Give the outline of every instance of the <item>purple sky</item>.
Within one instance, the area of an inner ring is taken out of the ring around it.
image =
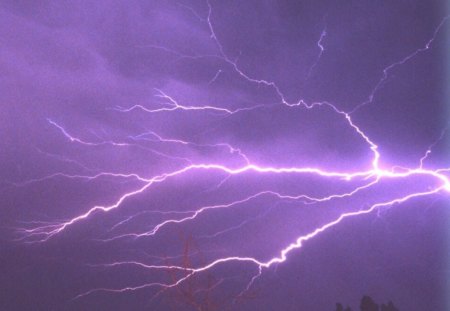
[[[2,0],[0,6],[0,310],[195,310],[207,300],[214,306],[207,310],[332,310],[338,301],[357,309],[361,296],[369,295],[379,302],[393,301],[401,311],[447,310],[450,273],[449,212],[450,172],[448,122],[449,44],[450,19],[446,0],[277,1],[50,1]],[[300,237],[308,239],[276,263],[270,263]]]

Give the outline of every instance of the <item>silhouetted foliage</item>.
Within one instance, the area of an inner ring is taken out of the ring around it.
[[[360,308],[361,311],[379,311],[379,307],[378,304],[375,303],[372,298],[368,296],[364,296],[361,301]]]
[[[370,296],[363,296],[363,297],[360,304],[360,311],[399,311],[391,301],[386,305],[387,304],[381,304],[381,308]],[[340,303],[336,303],[336,311],[352,311],[352,310],[349,306],[344,309],[342,304]]]
[[[336,306],[336,311],[352,311],[350,307],[347,306],[344,310],[342,303],[341,305],[341,303],[337,303]]]
[[[390,300],[388,304],[389,305],[382,304],[381,307],[381,311],[399,311]]]

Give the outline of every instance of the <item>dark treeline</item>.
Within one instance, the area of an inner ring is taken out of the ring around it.
[[[390,301],[386,304],[381,304],[381,306],[374,302],[372,298],[368,296],[364,296],[361,301],[359,309],[361,311],[399,311],[399,309],[395,307],[393,303]],[[348,305],[345,309],[341,303],[337,303],[336,306],[336,311],[353,311]]]

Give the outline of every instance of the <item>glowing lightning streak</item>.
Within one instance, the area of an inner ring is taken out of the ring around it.
[[[181,105],[174,99],[170,96],[163,92],[162,90],[156,89],[158,94],[154,96],[168,100],[165,104],[169,106],[155,109],[150,109],[145,107],[141,105],[135,105],[131,107],[127,108],[119,107],[112,109],[121,112],[129,112],[138,109],[142,110],[149,113],[168,112],[179,110],[190,111],[208,111],[215,112],[221,114],[225,114],[230,115],[235,114],[239,112],[253,110],[258,108],[262,108],[268,106],[262,104],[249,107],[239,108],[232,110],[225,108],[213,106],[205,105],[207,106],[191,106]]]
[[[289,200],[298,200],[303,199],[310,203],[315,203],[324,202],[339,198],[340,199],[352,196],[359,192],[372,186],[379,182],[380,178],[379,176],[375,180],[365,185],[358,187],[350,192],[342,194],[335,194],[321,198],[317,198],[305,195],[299,195],[295,196],[287,195],[283,195],[273,191],[263,191],[242,199],[226,204],[214,205],[202,207],[194,211],[188,212],[185,213],[191,213],[192,215],[179,219],[169,219],[162,222],[157,225],[150,231],[142,233],[130,233],[116,236],[112,238],[103,240],[104,241],[111,241],[127,237],[140,238],[154,235],[164,227],[170,224],[178,224],[196,219],[200,215],[207,211],[234,207],[240,204],[246,203],[256,198],[266,195],[274,196],[280,199]]]
[[[250,164],[248,157],[238,148],[236,148],[227,143],[204,144],[194,143],[196,142],[187,141],[179,139],[174,139],[164,138],[158,134],[152,131],[147,131],[147,132],[134,136],[130,136],[128,137],[134,140],[138,140],[143,139],[141,140],[155,141],[155,140],[151,140],[147,138],[142,138],[149,135],[150,135],[156,138],[157,142],[172,143],[184,145],[190,145],[198,147],[210,147],[215,148],[219,147],[228,149],[231,154],[237,154],[242,157],[246,164]]]
[[[318,47],[320,51],[314,62],[311,66],[308,71],[307,78],[308,80],[311,75],[313,70],[314,70],[323,54],[325,50],[325,48],[323,44],[323,41],[327,35],[326,26],[324,30],[323,30],[317,43],[317,47]]]
[[[209,85],[216,81],[221,73],[223,72],[221,71],[223,70],[219,69],[212,79],[208,82]]]
[[[338,218],[324,225],[305,235],[298,237],[297,240],[281,250],[280,255],[265,262],[252,257],[228,257],[218,259],[204,266],[195,269],[185,268],[178,266],[175,268],[189,272],[186,276],[181,278],[175,282],[170,284],[158,283],[151,283],[133,287],[127,287],[119,289],[98,288],[79,295],[73,299],[77,299],[93,293],[101,291],[118,293],[137,290],[152,287],[158,287],[171,288],[177,286],[191,277],[196,274],[212,268],[220,264],[231,262],[247,262],[257,265],[259,269],[268,268],[274,265],[285,262],[287,259],[287,255],[293,251],[302,247],[303,243],[315,237],[340,223],[345,219],[371,213],[373,211],[381,207],[391,206],[395,204],[399,204],[414,198],[436,194],[444,190],[450,192],[450,183],[445,186],[443,186],[427,192],[421,192],[408,195],[400,198],[385,202],[374,204],[370,208],[363,210],[341,214]],[[170,269],[174,269],[174,266],[161,266]],[[257,276],[251,279],[253,281]],[[159,265],[157,269],[161,268]],[[154,265],[152,268],[156,268]]]
[[[92,142],[85,141],[79,138],[75,137],[71,135],[61,126],[55,122],[48,118],[47,121],[61,131],[66,138],[67,138],[72,142],[78,143],[87,146],[101,146],[108,145],[116,147],[135,147],[143,150],[148,151],[162,157],[169,159],[181,160],[188,163],[192,163],[190,159],[179,157],[173,156],[157,151],[153,149],[146,148],[140,145],[133,144],[127,143],[120,143],[112,141],[104,141],[96,143]]]
[[[124,194],[115,204],[108,206],[96,206],[90,209],[85,213],[74,218],[67,222],[61,224],[59,228],[46,233],[47,236],[44,241],[63,230],[68,226],[85,219],[95,212],[100,211],[107,212],[120,206],[124,200],[132,196],[142,193],[152,185],[166,180],[168,178],[182,174],[192,170],[217,170],[234,175],[252,171],[262,173],[274,173],[278,174],[287,173],[310,173],[325,177],[338,177],[350,180],[357,177],[371,175],[373,172],[363,172],[347,173],[327,171],[315,168],[298,168],[294,167],[288,168],[261,167],[253,165],[249,165],[236,169],[231,169],[223,165],[209,164],[198,164],[196,165],[191,165],[170,173],[159,175],[147,180],[147,184],[137,190]]]
[[[423,168],[424,162],[432,152],[432,149],[442,140],[446,133],[448,129],[449,125],[448,125],[441,131],[440,135],[437,140],[434,141],[428,148],[424,155],[420,160],[420,168]]]
[[[402,65],[410,60],[419,54],[428,50],[431,46],[436,37],[440,30],[450,17],[450,15],[444,18],[437,27],[434,32],[431,38],[425,45],[425,46],[416,50],[402,59],[398,61],[391,64],[383,69],[383,74],[381,78],[375,86],[370,94],[368,99],[364,102],[356,106],[350,113],[351,114],[355,112],[364,106],[372,103],[376,94],[379,90],[382,85],[388,77],[390,71],[396,67]]]
[[[17,187],[23,187],[29,185],[33,183],[41,182],[46,180],[53,179],[57,177],[61,177],[71,179],[80,179],[93,180],[97,179],[101,177],[109,177],[129,179],[131,178],[143,182],[148,182],[148,180],[139,176],[140,175],[134,174],[109,173],[104,172],[93,175],[73,175],[61,173],[57,173],[46,176],[41,178],[33,179],[28,180],[20,183],[11,183]]]

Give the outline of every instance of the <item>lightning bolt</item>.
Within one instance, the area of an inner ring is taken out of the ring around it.
[[[279,201],[300,201],[308,205],[320,204],[328,202],[338,205],[344,200],[375,187],[386,180],[406,180],[412,178],[420,178],[434,182],[426,191],[411,190],[412,192],[387,200],[381,200],[359,209],[341,213],[336,217],[297,237],[291,243],[281,246],[273,256],[266,260],[251,256],[223,256],[194,267],[166,264],[152,264],[130,260],[90,265],[89,267],[111,269],[129,266],[145,270],[176,271],[182,273],[174,282],[149,282],[141,285],[118,288],[95,288],[78,295],[73,299],[79,299],[98,292],[120,293],[151,288],[166,290],[176,287],[193,277],[221,265],[239,263],[256,267],[257,273],[252,276],[241,294],[249,290],[267,268],[284,263],[290,254],[300,249],[307,243],[323,233],[347,220],[371,213],[385,207],[399,206],[415,199],[450,193],[449,168],[427,169],[424,164],[436,144],[442,140],[446,132],[446,128],[420,159],[418,167],[397,169],[383,167],[378,146],[361,127],[353,121],[352,114],[366,105],[372,103],[376,94],[388,78],[391,71],[430,49],[439,32],[450,17],[445,17],[437,27],[429,41],[422,47],[384,68],[380,79],[372,90],[368,100],[358,105],[350,112],[343,111],[329,102],[307,102],[302,99],[289,103],[275,81],[254,78],[239,67],[238,62],[227,55],[217,35],[212,21],[213,13],[211,4],[207,1],[208,12],[205,19],[188,6],[182,5],[204,23],[217,49],[217,54],[206,55],[186,54],[163,46],[149,45],[148,48],[159,49],[176,57],[189,59],[214,58],[222,61],[224,65],[245,82],[272,89],[280,101],[275,105],[281,109],[300,109],[311,110],[321,107],[329,110],[338,118],[342,119],[372,155],[365,168],[350,171],[311,166],[272,166],[260,165],[245,154],[245,149],[226,142],[203,143],[175,138],[167,138],[151,130],[135,135],[129,135],[126,141],[105,140],[91,141],[75,136],[61,124],[48,117],[47,122],[69,142],[85,148],[104,146],[115,148],[138,148],[169,160],[177,161],[177,168],[152,176],[141,176],[135,173],[86,171],[93,174],[70,174],[59,172],[35,179],[11,183],[15,187],[23,187],[57,178],[89,181],[104,178],[138,181],[139,186],[123,194],[112,204],[89,207],[84,212],[66,220],[44,222],[40,221],[24,222],[22,227],[16,228],[21,240],[30,243],[44,243],[76,224],[88,221],[94,214],[105,215],[122,207],[126,201],[151,191],[155,185],[198,172],[206,174],[223,174],[229,177],[240,176],[251,173],[259,176],[290,175],[319,178],[323,180],[347,184],[352,189],[321,196],[317,196],[301,193],[289,194],[267,189],[224,203],[199,206],[186,211],[155,210],[139,212],[117,222],[109,229],[107,238],[95,240],[102,243],[109,243],[122,239],[152,239],[167,228],[194,222],[206,214],[222,210],[235,209],[259,198],[269,197]],[[116,113],[130,113],[136,110],[146,114],[197,113],[206,112],[228,117],[258,109],[267,108],[267,104],[233,109],[212,105],[181,104],[175,97],[160,89],[155,89],[155,97],[161,101],[156,109],[138,105],[111,108]],[[242,161],[239,165],[233,166],[223,163],[197,162],[193,159],[165,153],[155,148],[150,148],[143,144],[148,142],[160,145],[167,144],[224,150],[230,156],[238,156]],[[158,214],[166,218],[142,232],[115,233],[121,228],[145,214]],[[234,226],[200,237],[204,239],[212,239],[248,225],[251,220],[245,220]],[[326,27],[322,32],[318,41],[319,55],[308,71],[308,77],[316,66],[325,51],[323,42],[327,34]],[[213,84],[226,69],[220,69],[207,84]],[[86,168],[82,163],[57,156],[57,159],[74,163],[80,167]],[[255,217],[264,218],[277,205]],[[212,288],[218,287],[224,280],[219,280]]]
[[[311,75],[313,71],[317,65],[323,54],[325,50],[325,48],[323,44],[323,41],[327,35],[326,26],[323,31],[321,33],[319,39],[317,43],[317,47],[319,48],[319,53],[316,58],[316,59],[309,69],[308,71],[307,78],[308,79]]]
[[[369,104],[373,103],[376,94],[389,77],[389,73],[397,67],[402,65],[406,63],[420,54],[430,49],[439,32],[448,20],[450,16],[446,16],[439,24],[435,30],[432,36],[426,43],[423,47],[416,50],[399,60],[390,64],[384,68],[381,77],[375,86],[372,90],[367,100],[364,102],[356,106],[350,113],[354,113],[361,108]]]

